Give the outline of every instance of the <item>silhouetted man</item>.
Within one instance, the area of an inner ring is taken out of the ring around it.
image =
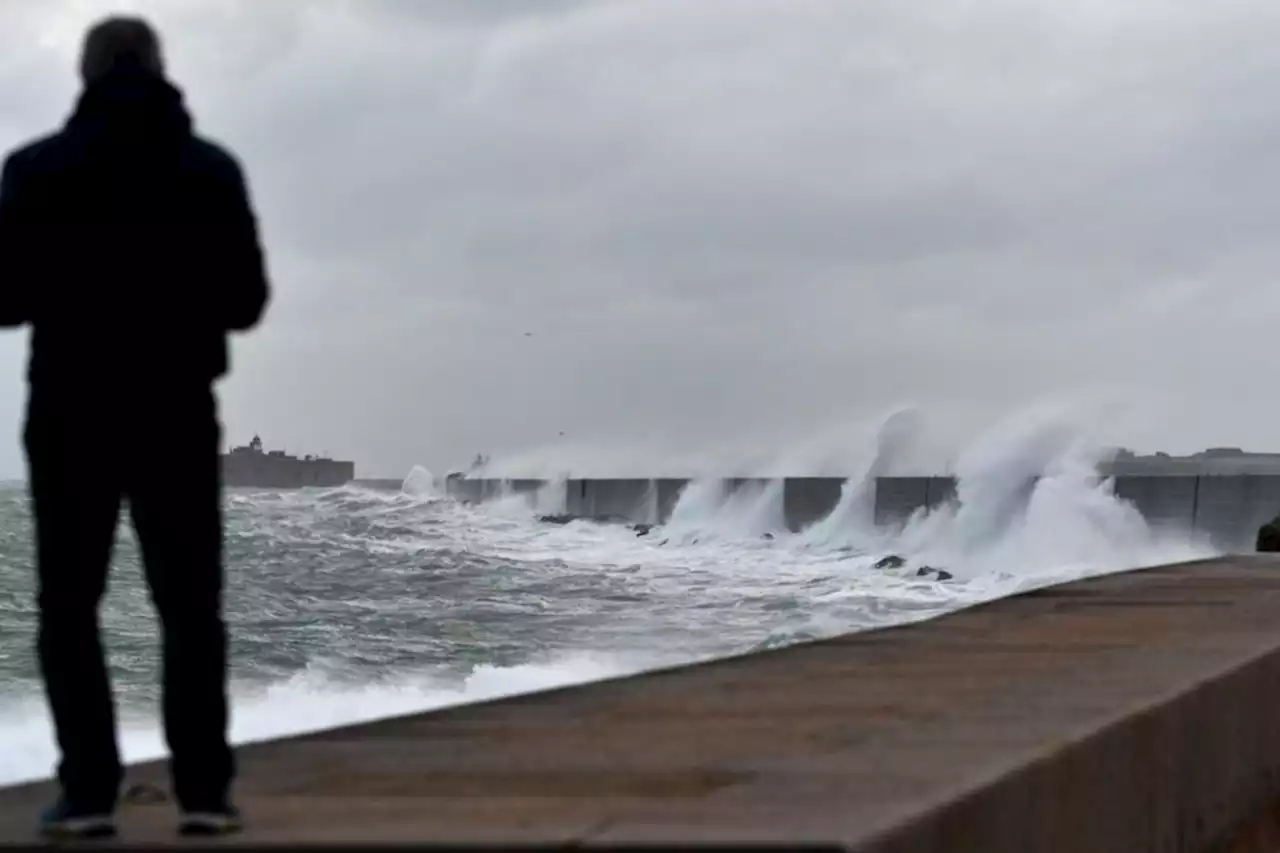
[[[235,767],[227,739],[227,638],[221,615],[222,535],[219,422],[213,384],[228,368],[227,334],[256,326],[268,300],[268,281],[243,173],[232,155],[195,135],[180,92],[165,80],[159,37],[145,21],[114,17],[95,26],[86,36],[80,69],[85,88],[64,128],[7,156],[0,179],[0,325],[30,325],[29,395],[24,437],[35,524],[39,617],[38,654],[60,749],[61,796],[41,819],[47,834],[86,836],[111,834],[123,773],[115,739],[114,711],[97,619],[121,504],[128,504],[163,637],[163,726],[170,749],[172,782],[184,833],[218,833],[239,827],[229,793]]]

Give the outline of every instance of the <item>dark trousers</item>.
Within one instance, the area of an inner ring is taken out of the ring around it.
[[[98,620],[120,507],[127,500],[152,600],[160,620],[163,658],[163,719],[174,795],[181,807],[192,810],[218,807],[225,800],[235,769],[227,738],[227,638],[222,616],[222,497],[218,450],[220,430],[212,391],[140,408],[103,400],[52,401],[33,392],[24,436],[35,525],[39,616],[38,655],[61,754],[58,775],[65,795],[75,803],[110,808],[116,803],[123,774],[116,741],[114,708]]]

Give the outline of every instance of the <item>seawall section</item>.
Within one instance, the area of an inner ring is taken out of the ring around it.
[[[876,481],[874,516],[876,526],[891,527],[901,527],[917,512],[929,506],[928,496],[930,477],[900,477],[898,478],[881,478]]]
[[[1280,558],[1262,555],[1195,562],[1086,580],[1008,598],[915,625],[865,632],[743,657],[323,732],[240,748],[238,793],[250,827],[228,845],[410,842],[604,846],[631,843],[824,844],[859,853],[1187,853],[1262,850],[1280,800]],[[0,790],[0,839],[28,841],[35,814],[52,793],[46,783]],[[171,805],[138,803],[124,807],[122,845],[175,842]],[[130,768],[127,784],[166,785],[163,763]]]
[[[1200,478],[1181,475],[1162,476],[1156,475],[1140,475],[1115,478],[1115,495],[1131,502],[1153,528],[1164,530],[1180,530],[1195,529]]]
[[[1196,512],[1196,526],[1216,534],[1216,538],[1223,542],[1252,546],[1259,527],[1280,514],[1280,476],[1255,476],[1207,477],[1198,478]]]
[[[1215,547],[1225,551],[1251,551],[1258,527],[1280,514],[1280,475],[1150,475],[1116,476],[1112,480],[1115,495],[1131,503],[1153,528],[1196,532],[1206,535]],[[667,521],[691,480],[669,479],[575,479],[564,482],[565,512],[579,517],[617,517],[637,523],[661,523]],[[890,477],[877,479],[874,488],[874,515],[876,524],[889,527],[904,525],[914,514],[960,500],[954,478],[936,477]],[[839,478],[805,477],[781,481],[781,505],[786,524],[793,531],[801,530],[829,515],[839,503],[845,481]],[[548,484],[534,480],[454,479],[447,484],[450,496],[476,503],[512,493],[533,494]],[[778,482],[753,478],[728,478],[723,481],[724,495],[745,500],[761,495]]]
[[[831,478],[792,478],[785,481],[783,493],[783,511],[788,526],[792,529],[803,529],[825,518],[838,506],[843,494],[844,482]]]
[[[600,479],[579,481],[583,484],[584,511],[576,514],[599,518],[617,517],[639,523],[657,523],[657,487],[653,480],[641,479]]]

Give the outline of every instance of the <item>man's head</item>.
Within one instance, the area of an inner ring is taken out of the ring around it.
[[[164,63],[159,36],[151,25],[141,18],[133,17],[115,16],[100,21],[89,30],[84,41],[79,71],[85,85],[91,85],[111,71],[122,66],[132,66],[160,76],[164,76]]]

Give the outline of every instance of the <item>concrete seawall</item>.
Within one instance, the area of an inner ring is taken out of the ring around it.
[[[1195,531],[1207,535],[1216,548],[1226,551],[1251,551],[1258,527],[1280,514],[1280,476],[1276,475],[1122,475],[1114,478],[1114,492],[1131,503],[1153,527]],[[669,518],[688,479],[573,479],[550,486],[564,488],[564,507],[561,511],[584,517],[618,516],[640,523],[661,523]],[[915,512],[956,500],[956,482],[950,477],[895,477],[876,480],[873,513],[878,525],[903,525]],[[783,484],[782,504],[788,527],[798,531],[829,515],[839,503],[845,481],[838,478],[787,478]],[[536,480],[467,479],[450,481],[447,488],[450,496],[475,502],[513,493],[533,494],[548,485]],[[727,493],[746,488],[759,490],[764,480],[745,478],[724,480]]]
[[[241,748],[239,793],[250,829],[230,844],[431,842],[608,846],[636,842],[826,844],[864,853],[1240,853],[1275,849],[1280,800],[1280,559],[1264,555],[1197,562],[1087,580],[1013,597],[916,625],[866,632],[740,658],[340,729]],[[0,790],[0,839],[26,841],[50,787],[39,784]],[[123,844],[175,842],[171,805],[137,804],[123,808]],[[162,764],[131,768],[128,782],[165,786]]]

